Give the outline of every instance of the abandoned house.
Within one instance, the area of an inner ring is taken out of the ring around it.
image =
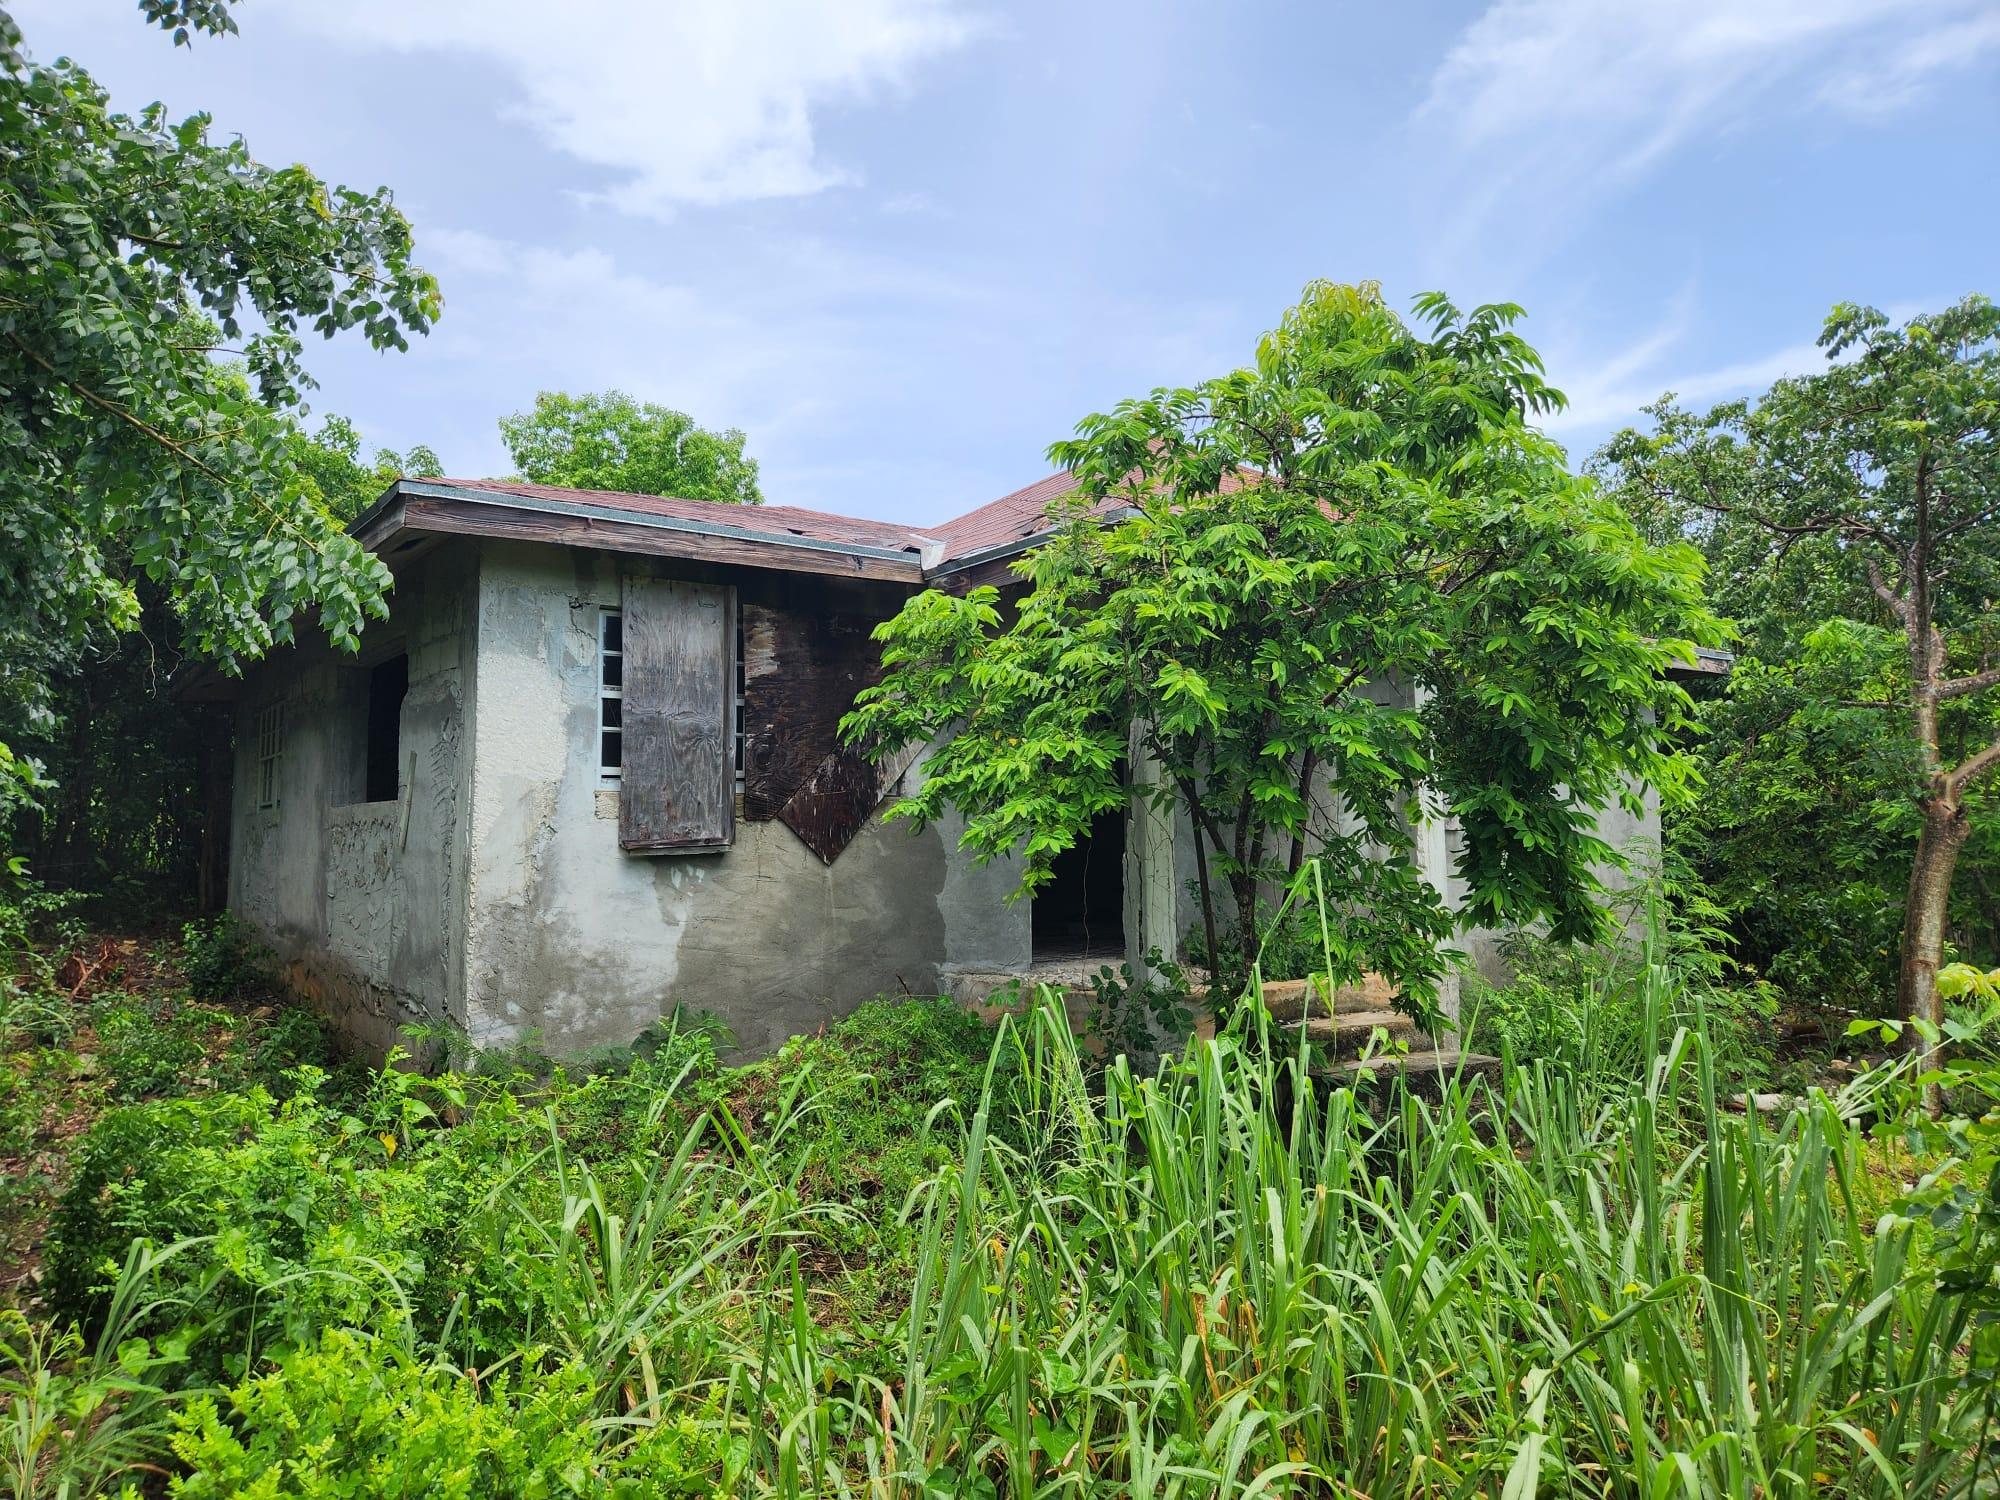
[[[871,629],[918,589],[1006,581],[1008,564],[1047,532],[1046,506],[1075,482],[1061,473],[918,535],[906,527],[773,505],[752,508],[492,481],[399,481],[352,529],[396,574],[391,619],[368,630],[358,657],[304,637],[234,683],[235,759],[229,823],[228,902],[275,949],[289,982],[359,1045],[381,1051],[413,1020],[450,1020],[483,1047],[529,1041],[560,1054],[629,1043],[675,1006],[716,1014],[745,1051],[763,1051],[879,993],[984,995],[1013,975],[1074,972],[1156,948],[1170,956],[1192,923],[1190,842],[1139,798],[1066,856],[1033,901],[1007,902],[1017,877],[1004,860],[980,868],[956,848],[957,827],[884,823],[879,808],[922,759],[876,768],[838,743],[837,721],[880,668]],[[1425,871],[1449,891],[1448,828],[1426,828]],[[1613,845],[1657,829],[1612,808],[1603,831]]]

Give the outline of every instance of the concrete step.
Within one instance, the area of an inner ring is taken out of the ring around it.
[[[1414,1092],[1436,1098],[1456,1078],[1468,1083],[1478,1079],[1498,1083],[1502,1066],[1500,1058],[1464,1051],[1453,1046],[1419,1050],[1400,1056],[1385,1054],[1364,1060],[1346,1059],[1317,1070],[1315,1075],[1337,1086],[1354,1085],[1366,1075],[1379,1080],[1398,1080]]]
[[[1356,1010],[1328,1015],[1314,1015],[1303,1022],[1290,1023],[1287,1030],[1302,1030],[1308,1039],[1328,1055],[1345,1056],[1360,1052],[1374,1037],[1378,1029],[1386,1032],[1391,1039],[1400,1040],[1415,1048],[1420,1045],[1420,1035],[1413,1019],[1394,1010]]]
[[[1387,980],[1371,973],[1358,984],[1337,986],[1329,998],[1320,982],[1304,979],[1268,981],[1261,988],[1264,1002],[1274,1020],[1295,1021],[1305,1014],[1318,1017],[1350,1013],[1387,1011],[1392,1008],[1396,990]]]

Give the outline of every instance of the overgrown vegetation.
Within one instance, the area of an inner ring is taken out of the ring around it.
[[[115,987],[70,1008],[99,1038],[99,1106],[62,1183],[43,1289],[0,1333],[7,1493],[140,1494],[159,1477],[179,1496],[837,1494],[1980,1495],[1998,1480],[1996,1073],[1970,1060],[1950,1082],[1965,1111],[1934,1125],[1919,1110],[1907,1059],[1861,1070],[1770,1115],[1730,1111],[1760,1020],[1734,1011],[1698,923],[1656,911],[1644,945],[1587,976],[1586,1044],[1522,1030],[1500,1087],[1457,1083],[1436,1100],[1309,1081],[1251,1004],[1223,1034],[1149,1070],[1083,1053],[1048,998],[994,1029],[943,1002],[881,1001],[751,1067],[721,1067],[709,1028],[674,1023],[599,1072],[476,1057],[450,1073],[322,1071],[284,1017],[182,1005],[211,1018],[199,1065],[173,1049],[177,1028],[106,1026],[136,1005],[154,1015],[230,938],[161,953],[138,999]]]
[[[1876,309],[1844,303],[1831,311],[1819,340],[1829,362],[1816,373],[1781,380],[1755,401],[1728,402],[1701,416],[1660,401],[1651,434],[1621,433],[1598,458],[1618,494],[1657,536],[1698,539],[1711,560],[1718,605],[1743,619],[1753,659],[1707,719],[1715,734],[1706,755],[1717,797],[1690,815],[1696,850],[1786,978],[1833,990],[1891,968],[1901,1014],[1927,1024],[1908,1033],[1920,1046],[1944,1021],[1937,974],[1959,948],[1990,965],[1996,952],[1992,790],[2000,762],[2000,571],[2000,308],[1981,296],[1896,324]]]
[[[1429,1013],[1444,970],[1439,947],[1458,926],[1547,922],[1565,939],[1591,940],[1605,931],[1596,866],[1618,858],[1597,834],[1596,808],[1636,804],[1643,784],[1675,803],[1690,790],[1674,741],[1690,702],[1668,671],[1721,634],[1701,595],[1699,556],[1686,544],[1652,544],[1531,422],[1562,405],[1506,304],[1463,309],[1429,293],[1406,324],[1372,285],[1313,284],[1258,345],[1252,364],[1191,388],[1161,390],[1090,418],[1051,452],[1081,483],[1051,517],[1061,530],[1012,566],[1024,589],[924,590],[882,627],[884,681],[861,692],[843,728],[877,755],[928,744],[922,787],[891,810],[922,825],[955,808],[966,820],[959,846],[975,859],[1015,857],[1028,893],[1097,817],[1139,796],[1189,827],[1206,955],[1219,964],[1244,956],[1260,898],[1313,854],[1328,867],[1330,962],[1338,983],[1383,972],[1417,1011]],[[1417,824],[1450,815],[1462,829],[1457,910],[1416,861]],[[1241,968],[1215,975],[1224,993],[1246,977]]]
[[[1137,1495],[1966,1497],[2000,1494],[2000,1001],[1993,806],[2000,712],[1994,535],[2000,315],[1979,297],[1903,325],[1846,305],[1827,324],[1828,369],[1696,418],[1665,401],[1580,478],[1534,422],[1561,404],[1505,303],[1463,311],[1433,294],[1406,324],[1372,286],[1313,285],[1241,371],[1092,416],[1054,453],[1080,480],[1059,536],[1021,562],[1022,595],[925,593],[884,631],[887,673],[846,726],[880,752],[950,731],[902,815],[963,811],[974,854],[1019,853],[1031,889],[1055,852],[1134,792],[1189,820],[1201,921],[1190,955],[1242,1004],[1198,1041],[1182,973],[1164,960],[1099,974],[1082,1045],[1047,991],[994,1028],[942,1000],[880,1000],[750,1066],[726,1066],[700,1017],[676,1017],[614,1057],[475,1056],[435,1028],[379,1069],[335,1059],[317,1022],[273,993],[253,934],[229,919],[131,931],[162,889],[214,900],[227,735],[158,694],[179,665],[254,659],[311,614],[339,645],[384,611],[388,571],[340,530],[395,472],[436,473],[428,449],[363,457],[351,423],[304,428],[303,327],[398,348],[442,306],[388,193],[357,194],[210,139],[207,117],[124,116],[73,62],[36,63],[0,9],[0,492],[9,538],[0,592],[0,1492],[13,1496]],[[1260,1003],[1257,975],[1388,971],[1428,1011],[1454,929],[1506,926],[1507,983],[1466,986],[1465,1039],[1500,1054],[1498,1077],[1417,1087],[1315,1071]],[[612,393],[542,396],[502,432],[529,480],[758,504],[744,436]],[[1611,922],[1593,811],[1651,785],[1689,864]],[[1715,606],[1742,622],[1738,671],[1698,706],[1663,670],[1724,637]],[[140,0],[180,40],[232,31],[231,0]],[[1460,903],[1416,868],[1418,825],[1455,819]],[[1318,901],[1268,906],[1311,858]]]
[[[757,462],[745,454],[746,436],[740,429],[709,430],[688,415],[614,390],[580,395],[554,391],[539,392],[532,409],[501,418],[500,431],[520,478],[540,484],[752,505],[762,503]]]

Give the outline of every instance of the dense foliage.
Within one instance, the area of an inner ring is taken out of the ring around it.
[[[103,90],[72,62],[38,65],[21,57],[19,31],[5,21],[6,69],[0,80],[0,203],[9,249],[0,278],[0,429],[7,456],[0,475],[10,532],[0,607],[7,628],[76,637],[104,623],[130,623],[135,612],[134,574],[162,582],[195,639],[221,655],[261,649],[304,604],[317,603],[335,635],[351,634],[369,613],[383,583],[378,571],[329,525],[285,460],[285,411],[295,409],[308,381],[300,361],[302,325],[326,335],[356,327],[377,348],[403,347],[406,330],[424,331],[440,307],[436,283],[413,264],[410,230],[387,196],[329,187],[302,168],[259,165],[241,141],[211,142],[206,117],[171,123],[157,106],[135,117],[113,113]],[[180,339],[187,310],[197,307],[235,347],[249,382],[216,363],[212,348]]]
[[[287,638],[306,613],[341,643],[383,611],[388,572],[339,529],[381,488],[385,468],[438,469],[427,449],[361,464],[354,427],[336,416],[305,434],[303,334],[356,330],[376,348],[400,348],[439,313],[437,284],[413,263],[410,228],[387,195],[330,187],[302,167],[266,168],[239,139],[212,140],[205,115],[171,122],[159,106],[126,116],[75,62],[34,63],[12,18],[0,10],[0,219],[9,251],[0,261],[0,811],[0,839],[16,867],[29,858],[49,876],[102,889],[138,882],[188,895],[216,881],[202,841],[223,835],[214,780],[226,774],[227,741],[168,692],[184,665],[200,659],[230,667]],[[138,9],[180,42],[235,31],[228,0],[145,0]]]
[[[1965,901],[1956,876],[1963,863],[1981,892],[1993,888],[1993,781],[2000,764],[2000,327],[2000,307],[1976,296],[1898,327],[1872,308],[1837,306],[1820,337],[1830,359],[1823,372],[1781,380],[1756,402],[1731,402],[1700,416],[1661,402],[1652,434],[1623,433],[1600,458],[1623,499],[1659,533],[1696,536],[1713,562],[1720,606],[1745,618],[1751,660],[1710,720],[1717,801],[1702,807],[1693,826],[1722,888],[1769,928],[1800,933],[1775,954],[1798,982],[1824,982],[1830,967],[1818,936],[1831,936],[1859,979],[1882,948],[1881,917],[1894,913],[1900,1008],[1934,1035],[1943,1013],[1935,979],[1953,943],[1991,946],[1996,918],[1991,902]]]
[[[761,504],[757,462],[745,455],[746,436],[738,429],[714,431],[701,427],[686,414],[613,391],[573,396],[563,392],[541,392],[531,410],[500,419],[501,433],[521,479],[549,485],[745,504]]]
[[[1594,807],[1633,802],[1642,783],[1678,802],[1688,785],[1673,743],[1690,705],[1663,669],[1719,637],[1690,547],[1650,544],[1526,419],[1556,402],[1505,306],[1461,312],[1439,297],[1419,301],[1420,328],[1406,326],[1371,287],[1314,286],[1259,347],[1255,365],[1190,389],[1164,390],[1088,420],[1052,453],[1082,480],[1064,530],[1017,565],[1024,591],[924,592],[883,628],[885,681],[862,694],[847,730],[882,753],[950,732],[927,756],[922,789],[892,813],[928,822],[954,806],[967,818],[961,845],[981,860],[1019,851],[1025,891],[1046,878],[1051,858],[1137,790],[1191,819],[1208,954],[1225,954],[1223,927],[1254,930],[1259,887],[1323,852],[1336,905],[1331,962],[1343,983],[1370,969],[1395,976],[1420,1004],[1440,977],[1439,943],[1457,921],[1496,926],[1546,919],[1563,938],[1590,939],[1605,931],[1595,867],[1618,858],[1596,835]],[[1462,828],[1463,910],[1455,913],[1412,862],[1416,823],[1450,814]]]
[[[184,1495],[1257,1494],[1293,1488],[1398,1495],[1977,1496],[1996,1481],[1995,1135],[1988,1125],[1908,1115],[1907,1061],[1762,1116],[1727,1111],[1729,1037],[1697,939],[1658,931],[1644,954],[1598,979],[1607,1044],[1557,1061],[1520,1057],[1497,1090],[1452,1084],[1438,1101],[1303,1086],[1285,1049],[1252,1044],[1260,1012],[1147,1076],[1081,1052],[1052,1004],[991,1030],[946,1004],[883,1001],[749,1069],[722,1068],[700,1028],[668,1029],[613,1071],[584,1077],[486,1062],[470,1073],[321,1073],[283,1036],[253,1068],[162,1051],[159,1030],[94,1030],[109,1096],[62,1194],[47,1285],[79,1327],[14,1318],[0,1330],[1,1465],[19,1496],[99,1495],[150,1469]],[[178,1041],[220,1032],[246,1058],[261,1030],[180,999],[106,994],[93,1009],[153,1008]],[[50,1035],[7,1030],[9,1052],[62,1057]],[[1867,1131],[1909,1117],[1934,1137]]]
[[[436,453],[423,443],[412,446],[405,455],[385,447],[377,448],[369,462],[363,463],[361,436],[352,421],[336,415],[327,417],[316,431],[291,438],[294,464],[316,484],[326,509],[338,520],[349,523],[379,499],[388,485],[398,477],[431,478],[443,476],[443,466]]]

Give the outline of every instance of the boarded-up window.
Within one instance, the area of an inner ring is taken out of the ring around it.
[[[622,770],[619,801],[621,847],[633,852],[695,852],[729,847],[734,836],[734,595],[728,587],[632,577],[625,582],[622,618]]]
[[[743,629],[745,750],[744,813],[747,820],[780,819],[827,863],[832,863],[867,822],[885,793],[915,757],[915,749],[880,768],[840,741],[838,725],[860,690],[880,680],[880,645],[871,638],[875,618],[806,605],[788,608],[752,604],[744,609]]]

